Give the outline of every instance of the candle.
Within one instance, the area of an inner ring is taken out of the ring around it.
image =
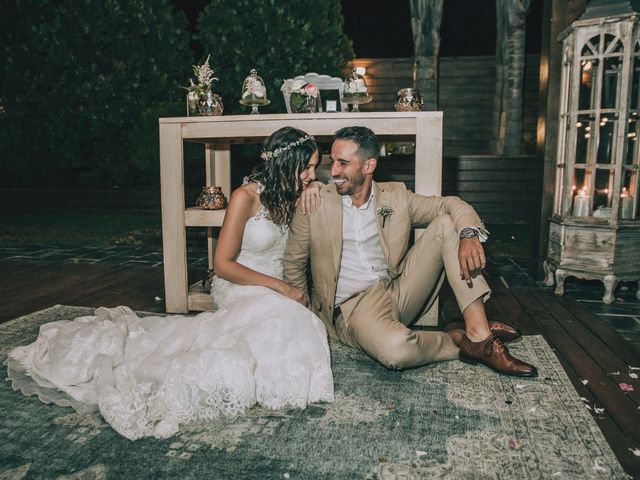
[[[589,214],[590,198],[587,194],[586,187],[583,187],[574,198],[573,212],[573,216],[588,216]]]
[[[621,219],[633,219],[633,215],[634,197],[629,194],[626,187],[624,187],[620,199],[621,204],[620,208],[621,212]]]

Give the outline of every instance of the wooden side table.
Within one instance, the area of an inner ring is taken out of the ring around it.
[[[442,112],[368,112],[341,113],[237,115],[233,116],[159,118],[161,194],[166,311],[172,313],[185,313],[191,310],[200,311],[213,309],[213,302],[208,294],[195,288],[190,291],[187,276],[186,227],[214,227],[222,225],[225,210],[212,211],[195,208],[185,208],[183,141],[203,143],[205,147],[206,179],[208,185],[220,185],[226,197],[230,197],[230,143],[245,142],[260,142],[283,126],[293,126],[313,135],[320,141],[330,141],[335,131],[346,126],[365,126],[373,130],[382,141],[415,141],[415,192],[424,195],[440,195],[442,182]],[[437,324],[437,309],[431,309],[426,320],[424,316],[420,324]],[[209,234],[209,261],[212,265],[214,238]]]

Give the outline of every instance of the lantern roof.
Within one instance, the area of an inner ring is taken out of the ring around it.
[[[635,23],[640,20],[640,0],[590,0],[583,14],[563,31],[558,35],[558,40],[562,41],[574,31],[578,27],[587,27],[625,21],[631,21]]]
[[[640,0],[591,0],[588,4],[586,10],[580,18],[580,20],[588,20],[616,16],[621,16],[640,13]]]

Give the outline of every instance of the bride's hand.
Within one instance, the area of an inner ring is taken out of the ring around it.
[[[308,307],[308,301],[306,295],[300,290],[292,286],[285,282],[282,282],[278,292],[307,307]]]
[[[320,205],[320,196],[319,194],[320,188],[323,184],[317,181],[314,181],[304,190],[299,198],[296,203],[296,206],[300,206],[301,210],[303,214],[311,213],[315,212]]]

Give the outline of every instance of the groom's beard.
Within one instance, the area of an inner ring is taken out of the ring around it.
[[[336,186],[336,191],[341,195],[352,195],[364,185],[365,179],[364,175],[360,176],[356,178],[348,179],[350,178],[340,175],[332,177],[333,182]]]

